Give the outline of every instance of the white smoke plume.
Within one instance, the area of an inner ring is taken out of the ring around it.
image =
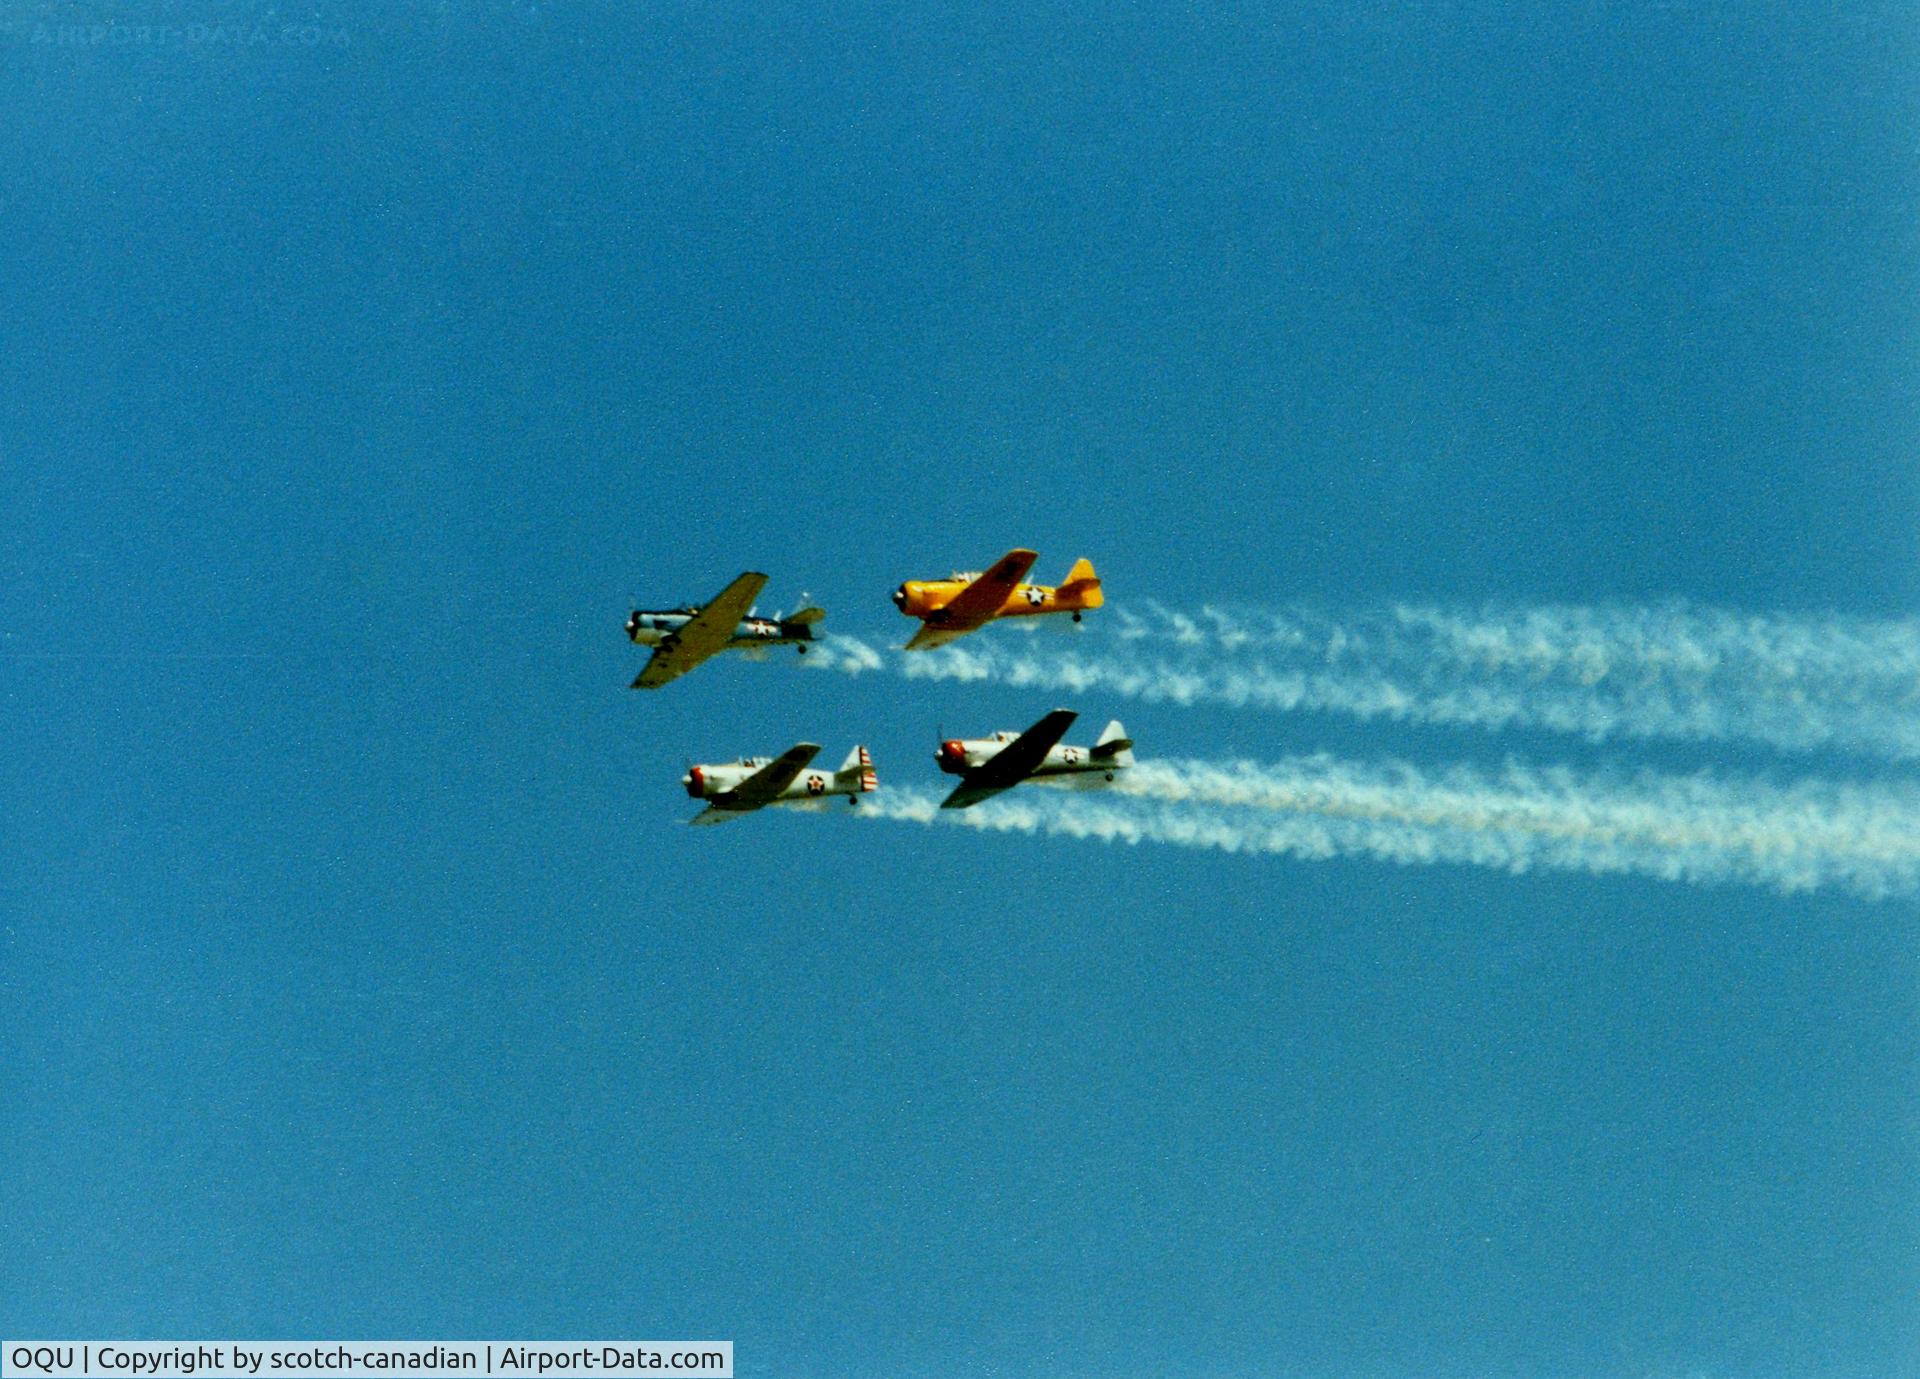
[[[889,788],[863,801],[863,813],[876,817],[1135,844],[1147,842],[1314,859],[1356,857],[1407,864],[1464,863],[1519,873],[1542,867],[1596,874],[1632,874],[1688,883],[1752,883],[1790,892],[1828,886],[1874,900],[1920,891],[1920,788],[1899,784],[1772,783],[1706,776],[1594,775],[1510,764],[1493,774],[1458,765],[1432,774],[1400,762],[1370,765],[1317,756],[1273,762],[1144,761],[1101,792],[1045,791],[1028,786],[965,811],[940,811],[936,794]]]
[[[886,668],[887,659],[882,652],[859,638],[838,634],[830,634],[811,645],[805,664],[812,668],[834,670],[853,675]]]
[[[1147,701],[1334,712],[1362,719],[1556,731],[1598,742],[1613,738],[1755,742],[1785,751],[1827,749],[1897,760],[1920,759],[1920,622],[1741,614],[1688,607],[1541,608],[1463,612],[1408,605],[1349,617],[1207,608],[1190,614],[1147,603],[1134,608],[1110,608],[1071,637],[1023,638],[992,629],[942,650],[891,659],[894,668],[911,677],[990,681],[1062,692],[1105,691]],[[875,669],[887,661],[857,638],[834,638],[864,653],[848,669]]]

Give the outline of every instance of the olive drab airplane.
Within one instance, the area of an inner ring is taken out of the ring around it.
[[[877,779],[867,747],[856,745],[836,772],[807,770],[821,748],[817,744],[799,743],[776,758],[748,757],[733,763],[690,766],[681,783],[692,798],[706,801],[707,809],[687,822],[702,825],[715,824],[772,805],[823,806],[831,796],[848,795],[851,805],[857,804],[859,795],[877,789]]]
[[[924,625],[905,646],[906,651],[937,647],[975,630],[996,618],[1069,612],[1077,623],[1085,610],[1100,608],[1105,600],[1092,564],[1083,558],[1074,563],[1064,583],[1057,587],[1022,582],[1038,556],[1032,550],[1014,549],[984,573],[956,573],[946,580],[904,582],[891,597],[903,614],[921,619]]]
[[[1023,733],[998,732],[983,740],[943,740],[935,756],[941,771],[962,777],[962,782],[942,804],[941,808],[964,809],[1026,780],[1085,788],[1113,781],[1116,772],[1134,764],[1131,742],[1118,719],[1109,723],[1091,749],[1062,745],[1060,740],[1077,715],[1066,709],[1053,710]]]
[[[693,605],[657,612],[634,610],[627,620],[626,631],[632,642],[656,648],[631,688],[653,690],[684,674],[717,653],[730,648],[758,649],[778,645],[797,645],[801,654],[815,637],[814,626],[825,614],[818,607],[805,607],[792,614],[768,619],[753,616],[752,604],[768,580],[767,574],[745,571],[705,606]]]

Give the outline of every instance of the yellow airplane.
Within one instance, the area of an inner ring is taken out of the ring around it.
[[[946,580],[904,582],[891,598],[903,614],[921,619],[924,625],[904,647],[909,650],[938,647],[1001,617],[1070,612],[1075,623],[1081,621],[1083,610],[1099,608],[1105,600],[1092,564],[1082,557],[1072,566],[1064,583],[1056,587],[1021,582],[1038,557],[1034,551],[1016,548],[984,573],[956,573]]]

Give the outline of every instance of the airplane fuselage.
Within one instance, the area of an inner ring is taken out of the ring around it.
[[[1115,756],[1097,756],[1089,749],[1057,742],[1024,779],[1038,781],[1052,779],[1054,783],[1091,786],[1113,780],[1116,772],[1130,764],[1131,758],[1123,760]],[[1019,737],[1018,733],[1003,731],[984,739],[943,741],[935,756],[939,768],[945,773],[964,777],[987,763]]]
[[[858,748],[839,771],[821,768],[804,769],[789,785],[764,804],[796,803],[836,796],[857,796],[875,789],[878,782],[869,756],[863,748]],[[762,804],[734,804],[724,797],[774,760],[769,757],[746,757],[730,763],[692,765],[680,781],[690,797],[708,802],[711,808],[750,811]]]
[[[902,613],[937,626],[942,622],[943,609],[979,576],[967,573],[957,573],[945,580],[905,581],[891,597]],[[1085,595],[1073,592],[1064,593],[1056,586],[1021,583],[1015,586],[997,610],[989,615],[989,619],[1069,612],[1076,614],[1100,604]]]
[[[727,643],[728,648],[783,645],[798,645],[804,654],[805,643],[816,640],[812,623],[747,616],[741,621]],[[697,609],[678,609],[665,611],[636,611],[630,614],[625,628],[633,643],[646,646],[656,646],[673,638],[692,618]]]

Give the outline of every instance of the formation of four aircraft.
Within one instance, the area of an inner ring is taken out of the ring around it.
[[[1092,563],[1080,558],[1058,587],[1023,582],[1038,555],[1016,548],[984,572],[957,573],[944,580],[904,582],[891,597],[900,611],[923,624],[904,648],[909,651],[941,646],[998,618],[1066,613],[1076,622],[1105,601]],[[1001,731],[981,739],[944,739],[935,757],[941,770],[961,779],[941,807],[962,809],[1028,780],[1076,786],[1103,785],[1133,763],[1132,744],[1118,720],[1109,723],[1091,749],[1067,745],[1061,741],[1077,714],[1056,708],[1024,732]],[[632,688],[658,689],[722,651],[737,648],[756,654],[771,646],[792,645],[804,656],[824,612],[812,606],[768,619],[755,616],[753,605],[769,577],[746,571],[708,603],[658,611],[633,610],[625,627],[631,641],[654,649]],[[771,805],[821,806],[832,796],[846,795],[852,804],[879,784],[866,746],[856,746],[835,772],[809,769],[822,747],[801,742],[775,758],[747,757],[731,763],[691,765],[681,784],[707,807],[689,822],[713,824]]]

